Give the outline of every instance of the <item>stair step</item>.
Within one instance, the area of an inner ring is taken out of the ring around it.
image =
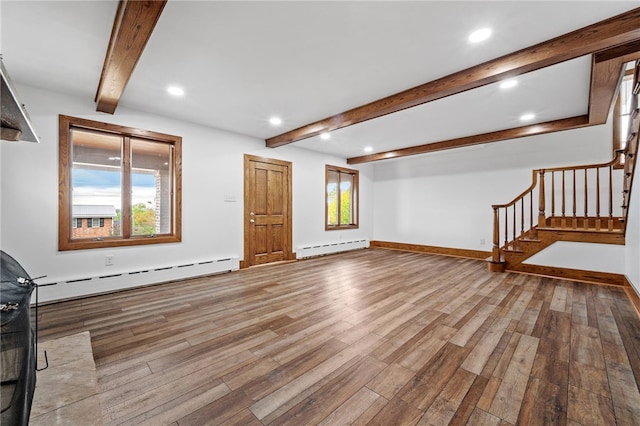
[[[504,252],[517,253],[522,253],[524,252],[522,249],[516,248],[512,246],[507,246],[509,247],[504,247],[500,250]]]
[[[586,229],[578,227],[577,228],[559,227],[539,227],[538,230],[545,231],[551,231],[574,232],[578,232],[601,233],[607,233],[622,234],[624,231],[621,229],[617,229],[609,230],[605,228],[598,229],[592,228],[588,228]]]
[[[526,238],[520,238],[516,240],[516,244],[513,242],[509,243],[501,248],[501,251],[520,253],[523,253],[524,251],[521,246],[524,244],[530,244],[528,243],[536,244],[542,241],[538,239]]]

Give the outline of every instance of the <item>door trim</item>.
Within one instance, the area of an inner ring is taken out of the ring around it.
[[[244,154],[244,246],[244,260],[240,261],[240,269],[252,266],[250,260],[251,256],[250,247],[250,203],[250,191],[249,184],[250,176],[249,172],[250,168],[250,162],[262,162],[282,166],[287,168],[288,182],[288,188],[286,196],[287,198],[287,215],[285,237],[285,250],[284,254],[285,260],[293,260],[292,239],[292,162],[252,155]]]

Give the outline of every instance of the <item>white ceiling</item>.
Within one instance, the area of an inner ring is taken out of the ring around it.
[[[372,1],[340,2],[278,1],[234,2],[169,0],[119,105],[265,139],[287,131],[549,39],[637,7],[638,1],[440,1]],[[533,123],[587,114],[591,58],[585,57],[523,75],[517,87],[504,91],[490,85],[332,132],[332,140],[322,141],[316,137],[297,142],[296,146],[346,157],[363,155],[364,146],[371,146],[377,152],[520,126],[518,118],[524,111],[537,113]],[[1,32],[0,45],[5,65],[14,82],[94,99],[117,6],[117,1],[1,1]],[[471,30],[490,26],[494,35],[487,41],[473,45],[466,41]],[[176,99],[165,91],[169,84],[181,85],[187,94]],[[277,129],[267,122],[275,114],[285,121]]]

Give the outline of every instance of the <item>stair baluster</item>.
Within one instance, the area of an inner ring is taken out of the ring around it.
[[[545,202],[545,183],[544,185],[545,179],[545,171],[546,170],[542,169],[538,171],[540,178],[539,199],[538,197],[539,203],[538,222],[538,226],[544,226],[545,222],[545,209],[546,211]]]
[[[589,223],[588,216],[589,218],[588,203],[588,181],[587,183],[588,178],[587,169],[584,169],[584,214],[583,227],[585,230],[589,228]]]
[[[564,228],[566,227],[566,199],[565,170],[562,170],[562,212],[561,227]]]
[[[611,183],[609,186],[609,218],[608,229],[609,231],[613,230],[613,191]],[[613,168],[609,168],[609,181],[612,182],[613,178]]]
[[[600,205],[600,193],[601,189],[600,184],[600,168],[597,168],[596,171],[596,219],[595,226],[596,230],[600,230],[601,228]]]
[[[572,170],[573,180],[572,194],[573,210],[572,229],[576,229],[577,227],[577,215],[576,217],[577,209],[577,202],[576,197],[577,193],[576,188],[576,170],[574,169]]]
[[[555,173],[552,172],[551,175],[551,216],[555,218]]]

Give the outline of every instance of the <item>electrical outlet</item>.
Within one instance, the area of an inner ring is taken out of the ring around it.
[[[105,257],[105,266],[113,266],[114,264],[114,256],[112,255],[108,255],[106,256]]]
[[[485,239],[483,238],[484,239],[480,239],[480,245],[484,246],[485,244]]]

